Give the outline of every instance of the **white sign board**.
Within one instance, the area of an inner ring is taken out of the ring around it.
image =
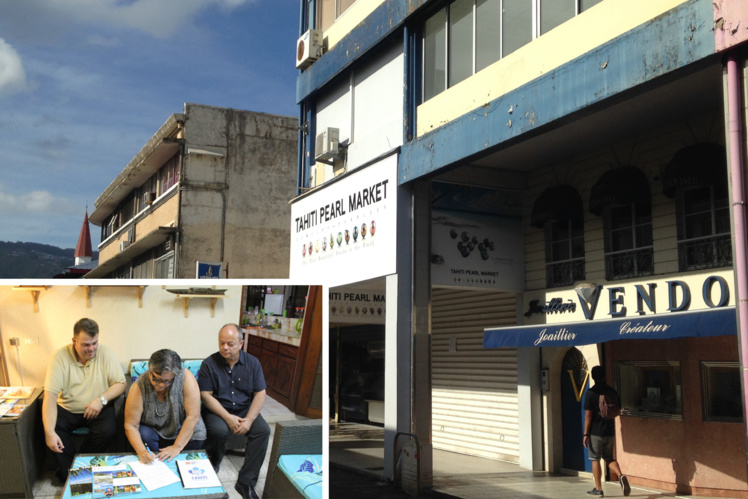
[[[330,286],[356,282],[395,273],[396,269],[397,156],[393,155],[359,170],[340,180],[319,188],[309,195],[300,199],[292,204],[291,213],[290,276],[293,281],[324,282]]]
[[[432,285],[466,288],[483,288],[510,291],[522,291],[524,287],[524,254],[522,222],[519,217],[487,215],[477,213],[434,209],[432,213]]]
[[[330,323],[349,324],[385,324],[386,314],[386,298],[383,290],[367,289],[337,288],[329,292],[329,312],[328,317]]]

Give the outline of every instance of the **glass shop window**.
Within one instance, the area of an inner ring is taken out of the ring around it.
[[[616,371],[618,383],[617,388],[621,397],[622,414],[632,416],[665,419],[682,420],[683,412],[680,361],[628,361],[616,363]]]
[[[728,422],[743,423],[743,414],[739,362],[701,362],[703,413],[704,421],[719,422]]]

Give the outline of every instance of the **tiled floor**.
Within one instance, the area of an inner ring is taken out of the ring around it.
[[[262,497],[268,464],[268,458],[271,450],[275,427],[275,422],[303,418],[294,414],[281,404],[270,397],[267,397],[261,414],[271,428],[271,439],[269,443],[265,461],[263,465],[258,483],[255,489],[259,496]],[[228,494],[230,499],[240,499],[240,495],[234,489],[238,471],[241,467],[244,458],[242,450],[228,451],[219,471],[219,477]],[[52,499],[58,499],[62,497],[64,487],[58,484],[54,476],[54,470],[47,470],[36,482],[33,489],[35,499],[45,498]]]

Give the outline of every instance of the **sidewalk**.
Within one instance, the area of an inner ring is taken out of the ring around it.
[[[592,474],[586,473],[575,476],[528,471],[515,464],[485,459],[434,449],[433,492],[427,497],[448,498],[481,499],[498,497],[544,499],[566,499],[588,497],[586,492],[594,487]],[[378,427],[350,424],[332,424],[330,430],[329,448],[330,474],[330,499],[366,499],[381,498],[390,499],[411,497],[384,478],[383,458],[384,430]],[[641,499],[653,499],[662,497],[698,499],[698,496],[679,496],[674,493],[642,488],[632,484],[630,497]],[[604,483],[603,488],[606,497],[624,497],[618,483]]]

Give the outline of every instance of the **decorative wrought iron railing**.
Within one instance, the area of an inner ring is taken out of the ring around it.
[[[731,234],[724,234],[703,238],[678,242],[679,267],[681,271],[688,270],[697,270],[731,266],[733,262],[732,257]]]
[[[617,280],[652,275],[654,270],[653,247],[646,247],[633,250],[629,250],[612,253],[607,253],[605,257],[606,280]]]

